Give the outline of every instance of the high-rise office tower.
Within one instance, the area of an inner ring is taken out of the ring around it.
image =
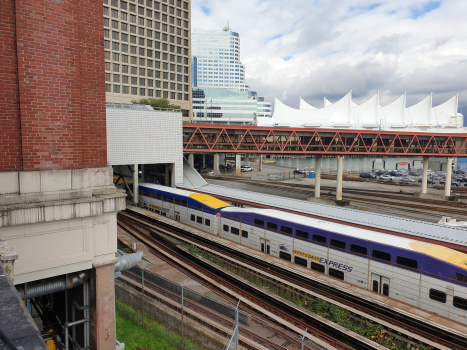
[[[228,24],[221,30],[192,30],[192,76],[193,98],[193,120],[196,122],[232,124],[255,124],[258,118],[271,116],[272,106],[255,92],[250,90],[249,85],[245,81],[245,67],[240,60],[240,38],[238,33],[232,31]]]
[[[238,33],[231,31],[228,24],[221,30],[192,30],[192,84],[193,88],[200,87],[211,87],[236,88],[242,91],[249,90],[249,86],[245,82],[245,68],[240,59],[240,38]]]
[[[191,116],[192,105],[190,79],[191,74],[190,59],[190,49],[191,5],[189,0],[103,0],[106,96],[107,102],[122,102],[126,103],[144,98],[168,98],[172,104],[181,105],[184,117]]]

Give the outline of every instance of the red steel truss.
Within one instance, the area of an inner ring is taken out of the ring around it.
[[[466,146],[467,134],[420,132],[415,133],[405,132],[367,130],[323,129],[272,127],[241,126],[233,125],[198,124],[184,123],[183,128],[183,142],[184,152],[193,153],[244,153],[281,154],[366,155],[402,155],[440,157],[462,157],[467,156]]]

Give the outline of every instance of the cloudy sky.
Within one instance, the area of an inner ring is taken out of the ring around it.
[[[467,109],[467,0],[444,0],[440,1],[406,0],[369,1],[365,0],[192,0],[192,26],[196,29],[211,29],[220,30],[229,19],[231,29],[241,35],[241,60],[246,66],[246,79],[252,89],[271,101],[276,97],[293,107],[298,107],[299,96],[316,107],[323,107],[323,96],[334,102],[351,90],[355,101],[360,104],[379,90],[383,106],[407,91],[407,106],[414,104],[433,92],[433,105],[440,104],[459,92],[459,104]]]

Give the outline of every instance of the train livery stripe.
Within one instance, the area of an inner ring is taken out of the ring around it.
[[[228,203],[220,200],[211,196],[203,194],[190,194],[189,197],[206,205],[214,209],[217,209],[225,207],[229,207],[232,205]]]
[[[462,253],[446,247],[424,242],[417,241],[413,241],[409,243],[410,247],[416,251],[433,257],[440,260],[444,261],[462,268],[467,270],[467,254]]]

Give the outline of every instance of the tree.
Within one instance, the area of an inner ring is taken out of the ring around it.
[[[159,99],[153,98],[149,98],[147,99],[142,99],[138,101],[134,100],[130,101],[134,104],[138,104],[149,105],[154,108],[176,109],[180,109],[182,108],[178,105],[171,104],[170,101],[165,98]]]

